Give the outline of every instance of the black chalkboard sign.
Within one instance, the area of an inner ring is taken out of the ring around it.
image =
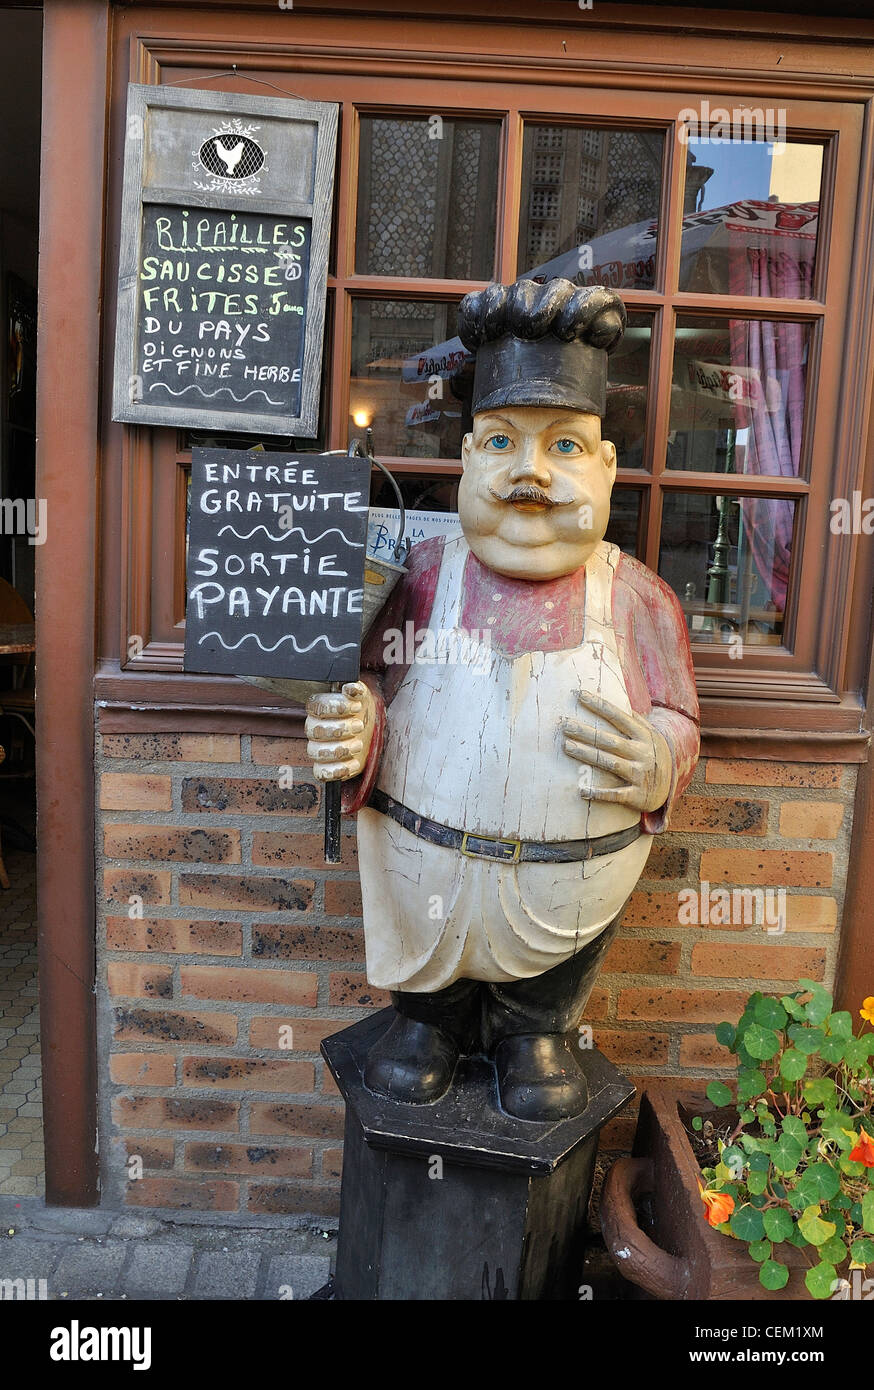
[[[300,415],[305,313],[311,236],[310,220],[247,212],[229,213],[151,204],[144,209],[141,261],[139,271],[141,312],[138,316],[134,383],[143,401],[163,403],[180,402],[236,415],[246,408],[285,419]]]
[[[370,460],[343,456],[194,448],[192,458],[184,670],[193,672],[224,673],[342,682],[358,678],[370,473]]]
[[[134,84],[129,86],[112,418],[126,422],[311,438],[317,431],[337,116],[334,104]]]

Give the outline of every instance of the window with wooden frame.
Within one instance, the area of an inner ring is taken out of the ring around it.
[[[855,716],[843,699],[852,549],[829,531],[829,501],[851,495],[860,457],[845,407],[844,362],[853,363],[852,250],[862,150],[862,104],[770,98],[785,124],[775,144],[768,131],[690,132],[683,113],[702,106],[698,93],[537,85],[535,81],[447,83],[404,76],[380,87],[369,78],[293,72],[296,95],[341,103],[320,432],[317,440],[226,439],[243,446],[339,449],[369,424],[378,456],[399,479],[408,505],[454,510],[464,413],[443,368],[454,350],[456,305],[464,294],[495,279],[564,274],[582,284],[607,283],[621,290],[628,310],[628,332],[610,364],[609,404],[602,432],[617,444],[619,463],[609,538],[659,572],[675,590],[687,616],[701,695],[715,724],[779,728],[791,703],[793,728],[850,729]],[[132,449],[151,480],[133,516],[123,638],[125,670],[181,671],[187,471],[192,443],[220,441],[166,430],[141,431]],[[720,101],[731,111],[766,105],[766,96],[741,89]],[[290,86],[287,73],[259,68],[252,78]],[[179,66],[172,77],[196,80],[198,68]],[[376,482],[372,500],[390,503]]]

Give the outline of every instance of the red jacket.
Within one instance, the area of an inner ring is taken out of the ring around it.
[[[686,624],[676,595],[657,575],[635,559],[621,553],[612,585],[612,612],[620,661],[632,710],[651,719],[672,748],[673,780],[664,807],[642,814],[643,830],[652,834],[664,830],[673,804],[691,780],[699,752],[699,711]],[[556,651],[574,647],[582,641],[585,591],[585,568],[553,581],[532,581],[498,576],[470,553],[466,561],[462,593],[462,625],[466,632],[488,630],[492,647],[512,657],[536,650]],[[413,546],[405,574],[372,627],[362,651],[361,677],[375,694],[377,707],[376,728],[363,772],[343,785],[343,811],[352,814],[366,803],[377,780],[388,708],[408,669],[408,664],[385,665],[386,632],[428,628],[445,539],[438,537]],[[497,581],[504,599],[497,613],[492,599]]]

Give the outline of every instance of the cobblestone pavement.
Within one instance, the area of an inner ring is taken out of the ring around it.
[[[4,857],[11,884],[10,890],[0,890],[0,1195],[39,1196],[44,1192],[44,1167],[41,1074],[37,988],[35,855],[4,847]]]
[[[208,1221],[186,1220],[183,1214],[172,1221],[127,1212],[48,1208],[37,1198],[0,1197],[0,1300],[27,1299],[106,1301],[306,1300],[325,1286],[330,1278],[336,1244],[336,1227],[304,1224],[295,1228],[220,1226]]]

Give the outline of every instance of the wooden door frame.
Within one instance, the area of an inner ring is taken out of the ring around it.
[[[95,969],[94,729],[95,592],[99,440],[100,316],[103,253],[104,177],[109,25],[109,0],[47,0],[44,7],[36,480],[37,496],[46,499],[50,542],[38,550],[36,568],[36,776],[38,815],[37,888],[38,956],[47,1204],[89,1206],[98,1202]]]

